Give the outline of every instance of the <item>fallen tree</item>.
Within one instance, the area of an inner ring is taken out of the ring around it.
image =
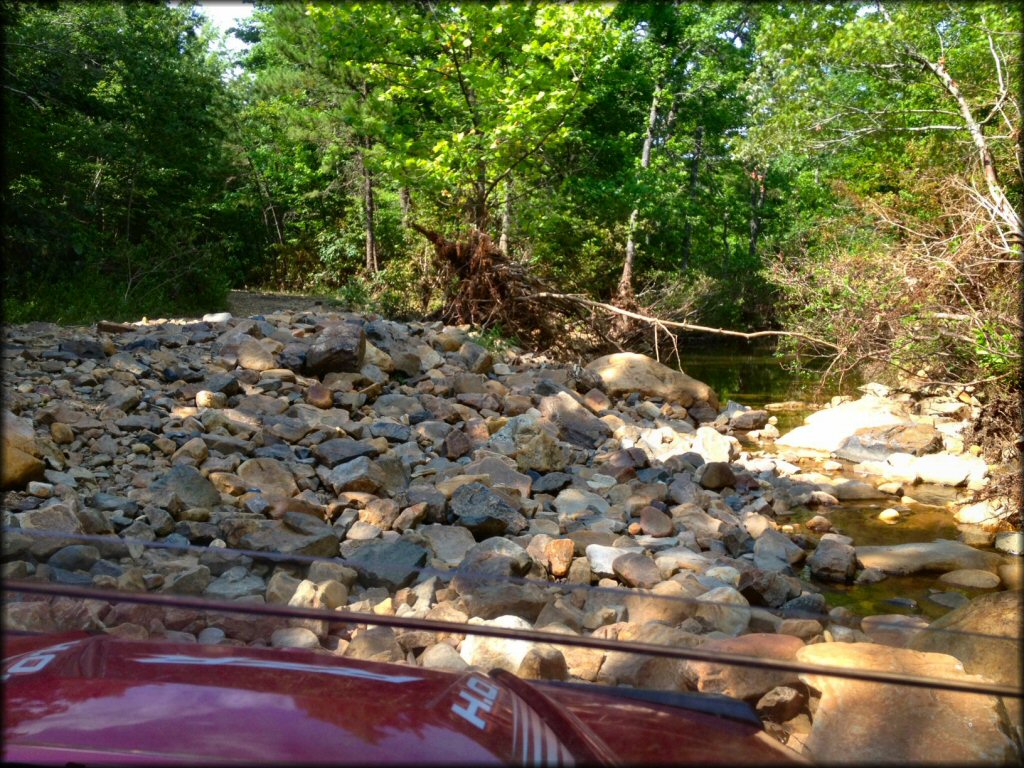
[[[744,332],[674,321],[653,316],[634,304],[627,308],[597,301],[581,295],[554,291],[529,270],[528,266],[504,255],[486,234],[474,228],[465,240],[449,240],[439,233],[416,223],[409,224],[434,246],[436,266],[452,279],[453,286],[442,311],[442,319],[452,324],[469,324],[481,329],[499,326],[503,332],[534,348],[581,356],[612,348],[619,350],[649,345],[657,358],[661,360],[661,339],[666,339],[679,359],[676,331],[688,331],[750,339],[773,336],[798,338],[815,348],[841,351],[836,344],[803,333],[771,330]],[[648,331],[652,334],[650,343],[646,339]]]

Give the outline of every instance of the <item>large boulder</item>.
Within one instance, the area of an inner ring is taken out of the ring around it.
[[[1018,590],[983,595],[937,619],[911,640],[908,647],[918,651],[942,653],[956,657],[963,665],[966,672],[986,677],[993,681],[1020,689],[1024,683],[1021,658],[1022,624],[1024,617],[1024,595]],[[1004,699],[1012,723],[1020,730],[1022,721],[1020,700]]]
[[[873,682],[813,674],[801,674],[802,681],[822,694],[803,753],[819,764],[851,763],[926,764],[940,762],[954,764],[1004,764],[1018,761],[1012,740],[1002,728],[1001,708],[997,697]],[[805,646],[795,654],[798,662],[825,666],[967,681],[983,681],[981,677],[967,674],[958,659],[946,654],[921,652],[870,643],[822,643]]]
[[[918,456],[939,451],[943,448],[942,433],[933,426],[921,424],[896,424],[898,425],[869,427],[859,429],[845,440],[836,453],[838,457],[856,462],[879,460],[884,461],[891,453],[903,453]]]
[[[587,365],[586,369],[597,373],[601,378],[605,391],[611,396],[625,396],[635,392],[647,397],[658,397],[670,402],[678,402],[686,406],[696,401],[704,401],[716,409],[719,404],[717,395],[708,385],[693,378],[680,371],[674,370],[645,355],[633,353],[617,353],[598,358]]]
[[[42,454],[35,438],[32,422],[28,419],[16,417],[11,411],[4,410],[2,417],[2,453],[0,453],[0,490],[21,489],[31,480],[42,480],[45,467],[44,463],[38,457]]]
[[[884,427],[900,425],[908,426],[912,424],[907,409],[902,404],[872,396],[865,396],[858,400],[843,403],[834,407],[815,412],[807,417],[804,424],[784,435],[775,442],[777,446],[793,448],[804,448],[827,453],[839,450],[849,438],[860,430],[871,427]]]
[[[792,686],[800,682],[796,673],[742,666],[724,662],[699,661],[691,660],[686,662],[686,679],[699,692],[722,694],[739,699],[756,700],[777,686]],[[739,655],[748,657],[792,662],[800,649],[804,647],[804,642],[795,636],[776,634],[752,633],[734,638],[715,638],[707,640],[700,648],[705,651]]]
[[[319,334],[310,346],[304,360],[305,372],[311,375],[321,376],[333,372],[358,372],[362,366],[366,347],[366,337],[362,324],[345,322],[328,326]]]
[[[996,572],[998,567],[1003,561],[1003,557],[997,554],[980,550],[956,541],[937,539],[931,542],[856,547],[856,557],[865,568],[876,568],[890,575],[902,576],[922,571],[943,572],[965,569],[975,569]]]

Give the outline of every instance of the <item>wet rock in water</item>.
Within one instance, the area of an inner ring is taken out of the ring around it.
[[[878,614],[865,617],[861,622],[861,631],[870,638],[872,642],[896,648],[906,647],[918,634],[929,626],[929,621],[919,616],[909,616],[901,614]]]
[[[993,589],[999,586],[1000,580],[998,575],[986,570],[968,569],[946,572],[937,579],[940,583],[977,589]]]
[[[817,547],[808,560],[808,565],[813,576],[819,579],[845,583],[853,580],[857,567],[857,561],[855,549],[832,534],[825,533],[822,537]]]
[[[856,547],[857,559],[867,568],[875,568],[889,575],[906,575],[924,571],[934,571],[943,572],[966,569],[986,570],[995,572],[1003,557],[997,554],[982,551],[955,541],[937,539],[931,542],[925,542],[905,544]]]
[[[835,452],[837,457],[855,462],[872,461],[885,461],[892,453],[902,453],[918,456],[943,450],[942,433],[933,426],[922,424],[898,424],[886,426],[868,427],[858,430],[844,440],[842,444]]]
[[[876,683],[821,675],[801,674],[801,680],[821,694],[804,754],[814,761],[829,764],[850,762],[909,763],[1008,763],[1018,759],[1012,741],[1002,729],[999,701],[996,697],[914,687]],[[821,643],[800,648],[795,658],[802,663],[947,679],[983,681],[982,677],[965,674],[963,666],[953,656],[861,643]]]
[[[776,441],[777,447],[805,448],[826,453],[837,451],[850,436],[865,428],[894,426],[898,425],[911,426],[909,411],[901,404],[868,395],[856,401],[847,402],[815,412],[805,419],[805,424],[787,433]]]

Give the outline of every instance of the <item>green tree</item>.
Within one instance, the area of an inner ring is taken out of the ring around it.
[[[230,233],[245,231],[238,212],[218,207],[227,174],[221,144],[224,133],[221,117],[226,106],[219,62],[209,53],[196,16],[188,7],[170,8],[162,5],[70,4],[8,6],[4,91],[8,185],[4,192],[5,304],[9,319],[44,316],[65,321],[220,302],[227,284],[223,251],[244,248]]]

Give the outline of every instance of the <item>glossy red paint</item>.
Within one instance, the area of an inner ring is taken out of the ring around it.
[[[6,638],[4,652],[4,760],[37,764],[252,763],[409,764],[576,764],[595,761],[579,750],[579,733],[565,733],[566,722],[573,721],[608,764],[698,763],[711,764],[802,762],[795,754],[771,740],[757,726],[673,707],[619,698],[612,689],[563,687],[534,682],[515,688],[560,708],[568,716],[543,719],[544,708],[497,679],[478,674],[459,675],[402,665],[363,662],[306,651],[129,641],[79,632],[50,637]]]

